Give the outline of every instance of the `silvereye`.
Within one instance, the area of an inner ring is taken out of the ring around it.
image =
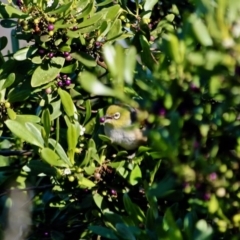
[[[110,105],[106,111],[106,115],[100,118],[100,122],[104,125],[104,129],[105,135],[111,139],[112,143],[118,145],[127,150],[134,150],[147,141],[147,137],[144,134],[144,129],[139,127],[134,124],[138,120],[137,111],[133,108],[129,106],[123,105]]]

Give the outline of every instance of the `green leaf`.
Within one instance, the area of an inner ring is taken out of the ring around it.
[[[189,212],[185,215],[183,223],[184,227],[184,231],[186,234],[189,240],[190,239],[194,239],[194,233],[195,225],[197,221],[197,217],[195,212],[194,211],[190,211],[192,212]]]
[[[196,229],[194,235],[194,240],[208,240],[212,239],[213,230],[212,227],[204,220],[203,219],[199,220],[196,224]]]
[[[117,223],[116,226],[117,232],[120,236],[124,236],[124,239],[127,240],[136,240],[136,239],[132,232],[131,231],[125,224]]]
[[[21,11],[9,5],[7,5],[6,4],[5,9],[8,15],[8,18],[20,18],[24,17],[24,13]]]
[[[194,32],[195,36],[200,43],[204,46],[212,46],[213,44],[213,42],[211,36],[210,36],[207,28],[203,21],[195,15],[192,15],[189,20],[191,24],[193,32]]]
[[[176,223],[174,219],[170,208],[168,208],[165,213],[164,216],[163,220],[165,225],[165,230],[167,230],[168,235],[169,239],[183,240],[181,232]]]
[[[137,52],[135,47],[131,46],[126,53],[125,57],[124,72],[124,78],[127,84],[131,85],[133,82],[134,73],[136,64],[136,56]]]
[[[56,9],[52,11],[48,12],[48,14],[53,15],[55,14],[66,13],[67,10],[69,10],[72,4],[72,2],[71,2],[61,5]]]
[[[150,18],[152,12],[151,12],[154,6],[158,1],[159,0],[146,0],[144,6],[144,10],[147,11],[151,11],[149,13],[145,15],[146,18]]]
[[[62,146],[55,140],[50,138],[49,141],[49,142],[54,149],[61,158],[68,166],[72,166],[72,165],[68,157],[67,156],[67,155]]]
[[[82,188],[91,188],[95,186],[95,183],[88,179],[84,177],[81,177],[78,182],[79,186]]]
[[[58,93],[60,96],[61,100],[64,110],[68,117],[73,117],[74,115],[74,111],[75,113],[74,108],[75,110],[74,104],[71,97],[67,91],[63,90],[60,88],[58,88]]]
[[[71,53],[72,58],[76,59],[77,60],[83,64],[84,65],[88,67],[95,67],[97,65],[95,59],[88,54],[87,54],[83,52],[73,52],[75,53]]]
[[[151,52],[149,44],[145,36],[144,35],[140,35],[139,37],[141,45],[143,51],[141,53],[141,58],[144,64],[146,64],[146,65],[149,69],[153,71],[154,67],[156,63]]]
[[[118,20],[115,20],[110,29],[110,30],[107,35],[107,40],[112,40],[117,37],[121,35],[122,31],[122,21],[120,19],[116,19]]]
[[[0,37],[0,51],[2,51],[7,45],[8,41],[7,37],[3,36],[4,37]]]
[[[48,138],[50,133],[51,127],[51,121],[49,109],[44,109],[42,113],[42,116],[41,121],[43,124],[44,129],[46,134],[47,140]]]
[[[70,124],[68,125],[67,134],[68,150],[73,150],[75,149],[78,142],[79,132],[76,130],[78,130],[75,124]]]
[[[102,2],[97,4],[97,6],[104,6],[108,4],[112,3],[112,0],[106,0]]]
[[[30,131],[29,130],[26,126],[26,125],[21,123],[16,120],[8,120],[4,122],[13,134],[14,134],[18,137],[28,142],[41,148],[43,148],[43,140],[40,140],[39,142],[39,138],[38,138]]]
[[[41,64],[42,63],[42,59],[41,56],[36,56],[31,59],[32,63],[37,64]]]
[[[78,80],[81,85],[83,89],[92,94],[100,96],[115,96],[115,97],[119,96],[120,93],[117,92],[107,87],[98,80],[96,76],[89,72],[85,71],[81,73],[80,72],[78,79]]]
[[[137,164],[131,172],[129,178],[129,183],[132,185],[136,185],[142,177],[142,175],[140,167],[139,167]]]
[[[62,160],[54,151],[49,148],[43,148],[40,153],[41,158],[52,166],[65,167],[66,167],[66,165]]]
[[[1,26],[5,28],[12,28],[16,26],[17,24],[17,22],[13,20],[9,19],[5,19],[7,20],[1,20]]]
[[[15,60],[22,61],[27,59],[35,53],[38,49],[36,46],[28,46],[30,47],[26,47],[21,49],[16,52],[13,56]]]
[[[86,113],[85,118],[83,124],[84,125],[87,123],[91,116],[91,101],[89,100],[88,99],[85,103]]]
[[[89,230],[90,230],[96,234],[108,239],[118,240],[119,239],[115,234],[113,230],[103,227],[99,226],[89,226]]]
[[[175,191],[174,186],[175,188],[176,183],[174,178],[170,176],[167,176],[164,178],[157,184],[154,183],[149,189],[149,193],[151,196],[155,196],[159,198],[165,197],[166,196],[170,194],[174,191]]]
[[[61,73],[71,74],[72,73],[76,70],[78,66],[78,62],[76,60],[74,63],[66,66],[61,69]]]
[[[34,115],[17,115],[16,117],[16,121],[23,122],[27,122],[38,123],[40,122],[40,118],[38,116]]]
[[[104,201],[102,196],[100,194],[96,193],[93,195],[93,199],[95,203],[100,210],[103,210],[102,205],[103,201]]]
[[[10,73],[4,83],[1,89],[4,89],[9,87],[14,83],[15,79],[15,74],[14,73]]]
[[[30,160],[30,161],[27,166],[31,169],[31,174],[36,175],[43,173],[50,176],[55,176],[57,173],[56,169],[54,167],[50,166],[49,165],[49,164],[41,160]]]
[[[90,18],[77,25],[79,27],[77,28],[82,28],[87,27],[93,25],[100,22],[98,21],[103,17],[103,13],[99,12],[95,14]]]
[[[13,109],[9,108],[7,108],[7,113],[9,117],[11,120],[15,120],[16,118],[16,114]]]
[[[50,64],[49,64],[46,62],[45,62],[41,65],[37,67],[32,76],[31,82],[31,86],[33,87],[37,87],[50,82],[56,78],[56,77],[60,72],[65,60],[63,57],[54,57],[53,59],[52,57]]]
[[[145,217],[144,213],[140,208],[139,206],[133,203],[127,194],[124,194],[123,199],[124,206],[126,211],[128,214],[132,219],[137,226],[140,222],[144,222]]]

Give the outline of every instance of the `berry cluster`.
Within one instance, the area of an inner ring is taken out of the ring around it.
[[[64,75],[60,75],[60,73],[57,77],[57,86],[59,87],[70,86],[71,84],[71,78],[65,74]]]

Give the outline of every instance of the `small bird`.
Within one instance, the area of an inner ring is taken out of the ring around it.
[[[127,150],[134,150],[147,141],[147,137],[145,135],[145,129],[134,124],[138,122],[138,115],[137,110],[129,106],[123,105],[110,105],[106,111],[106,115],[100,118],[100,122],[104,125],[104,129],[105,135],[111,139],[112,143],[118,145]]]

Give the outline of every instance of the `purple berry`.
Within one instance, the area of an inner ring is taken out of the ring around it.
[[[97,41],[96,40],[95,44],[98,48],[99,47],[101,46],[101,42]]]
[[[20,7],[23,5],[23,2],[20,0],[16,0],[16,4],[19,8]]]
[[[117,194],[116,190],[112,189],[111,192],[112,195],[117,195]]]
[[[165,116],[166,112],[167,111],[163,108],[160,108],[159,111],[159,115],[161,116]]]
[[[44,55],[45,51],[44,49],[40,48],[39,47],[38,52],[40,55]]]
[[[66,80],[65,83],[66,86],[69,86],[71,84],[71,80]]]
[[[68,79],[67,78],[67,75],[63,75],[62,78],[64,80]]]
[[[65,52],[63,53],[64,57],[70,56],[69,55],[70,53],[69,52]]]
[[[100,123],[104,123],[105,121],[105,117],[102,117],[99,119]]]
[[[48,57],[51,58],[55,57],[54,56],[54,54],[55,53],[52,52],[48,53]]]
[[[71,29],[74,31],[78,30],[78,28],[79,27],[75,26]]]
[[[61,81],[57,81],[59,82],[57,83],[59,87],[61,87],[65,84]]]
[[[54,29],[54,25],[53,24],[49,24],[48,27],[48,31],[53,31]]]
[[[215,172],[211,172],[213,173],[209,174],[209,180],[213,181],[217,179],[217,174]]]
[[[204,200],[207,201],[210,199],[211,195],[210,193],[205,193],[203,197]]]

